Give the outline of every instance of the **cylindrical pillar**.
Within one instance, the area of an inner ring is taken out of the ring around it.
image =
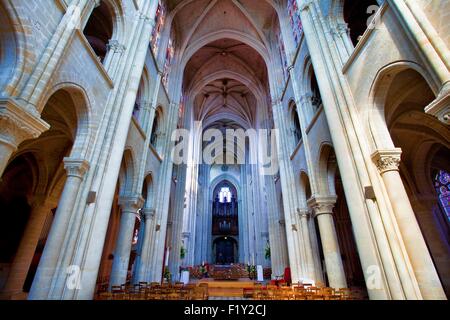
[[[306,265],[307,269],[306,272],[306,276],[309,278],[304,280],[311,280],[316,281],[314,259],[313,255],[311,242],[310,238],[309,225],[308,221],[310,216],[309,210],[305,208],[306,209],[297,209],[298,212],[302,234],[303,245],[305,249]]]
[[[333,218],[332,213],[333,208],[336,202],[336,197],[331,196],[329,197],[320,197],[316,196],[308,200],[308,205],[313,208],[315,217],[317,218],[322,246],[325,261],[325,265],[330,287],[337,288],[346,288],[347,284],[341,255]]]
[[[44,224],[51,211],[54,206],[49,201],[45,201],[45,197],[39,197],[34,200],[30,217],[10,269],[8,278],[2,291],[3,291],[5,297],[14,299],[14,295],[20,295],[23,291],[23,286],[27,277],[31,263],[35,253]]]
[[[143,206],[143,200],[141,196],[136,196],[134,197],[124,197],[119,199],[119,204],[121,208],[121,217],[120,226],[115,248],[113,264],[110,279],[110,286],[119,286],[126,283],[131,250],[135,224],[138,211]]]
[[[154,241],[153,237],[155,229],[155,210],[150,208],[144,208],[143,213],[145,221],[145,229],[141,252],[140,263],[137,267],[136,272],[136,282],[150,282],[150,274],[148,268],[150,264],[152,253],[152,246]]]
[[[447,299],[436,270],[419,226],[402,181],[399,171],[399,167],[401,159],[401,149],[397,148],[392,150],[379,150],[372,155],[372,157],[379,171],[382,178],[394,212],[395,217],[409,257],[414,270],[423,298],[428,299]]]
[[[52,284],[52,278],[56,270],[57,263],[60,253],[61,245],[64,241],[69,225],[70,220],[78,193],[79,188],[88,169],[89,165],[86,160],[78,159],[65,158],[64,163],[67,174],[67,178],[52,225],[43,254],[40,261],[28,298],[29,299],[35,299],[39,300],[46,299]]]

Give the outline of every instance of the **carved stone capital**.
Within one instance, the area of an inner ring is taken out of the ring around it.
[[[143,214],[146,220],[151,219],[153,219],[154,218],[156,214],[156,210],[153,208],[144,208],[143,210]]]
[[[155,24],[154,21],[154,19],[148,14],[143,12],[139,12],[138,15],[139,15],[139,19],[143,20],[147,23],[153,28]]]
[[[448,126],[450,123],[450,83],[448,83],[440,92],[437,98],[433,101],[425,108],[425,112],[438,118],[442,122]]]
[[[273,107],[277,107],[280,106],[281,108],[282,103],[281,103],[282,101],[280,97],[272,97],[272,105]]]
[[[336,196],[314,196],[308,200],[307,203],[309,207],[313,210],[313,213],[314,217],[325,214],[332,214],[337,198]]]
[[[0,99],[0,141],[10,145],[15,150],[22,141],[39,137],[44,131],[46,131],[51,127],[44,121],[28,112],[11,99]]]
[[[302,11],[309,10],[311,5],[312,5],[312,0],[304,0],[302,3],[301,1],[299,5],[299,9],[300,13]]]
[[[123,212],[135,213],[136,214],[137,213],[139,209],[141,209],[145,201],[142,196],[138,195],[133,195],[135,196],[123,196],[119,198],[119,204]]]
[[[75,159],[67,157],[63,159],[64,163],[64,167],[66,171],[68,177],[77,177],[81,179],[82,179],[89,168],[89,164],[86,160],[80,159]]]
[[[312,102],[313,95],[310,93],[305,93],[307,94],[303,94],[300,98],[300,105],[309,104],[313,103]]]
[[[153,103],[150,101],[144,100],[146,101],[142,101],[141,105],[143,110],[145,110],[150,111],[152,108],[155,109],[155,107],[153,107]]]
[[[182,236],[184,239],[189,239],[191,235],[191,233],[189,232],[184,232],[183,231]]]
[[[297,208],[297,214],[298,214],[300,218],[304,218],[308,219],[311,214],[309,209],[307,208]]]
[[[378,150],[372,154],[372,159],[377,167],[381,175],[390,171],[398,171],[401,160],[401,154],[402,152],[400,148],[389,150]]]
[[[118,40],[112,39],[111,39],[107,45],[108,50],[110,50],[117,53],[123,53],[126,49],[125,45],[121,44]]]
[[[348,24],[346,23],[339,23],[336,25],[336,29],[337,31],[340,35],[344,35],[348,34],[350,30],[349,31]]]

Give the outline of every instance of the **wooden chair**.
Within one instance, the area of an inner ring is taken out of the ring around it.
[[[294,290],[293,297],[294,300],[307,300],[307,294],[305,289],[303,288],[299,289]]]
[[[325,287],[321,289],[321,293],[322,295],[324,300],[335,300],[335,290],[332,288],[329,287]]]
[[[340,298],[340,300],[351,300],[351,290],[348,288],[341,288],[337,291],[336,292],[336,296],[337,294]]]
[[[108,292],[102,292],[98,294],[97,299],[100,300],[113,300],[113,296],[112,293]]]
[[[194,300],[206,300],[205,292],[204,288],[200,287],[196,287],[192,290],[191,295],[191,299]]]

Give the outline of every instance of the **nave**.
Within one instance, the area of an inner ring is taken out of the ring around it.
[[[213,298],[304,300],[446,300],[450,291],[450,42],[449,1],[395,0],[81,0],[3,0],[0,6],[0,298],[15,300],[202,300]]]

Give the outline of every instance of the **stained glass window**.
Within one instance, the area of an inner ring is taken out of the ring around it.
[[[281,32],[278,32],[276,35],[279,49],[279,53],[280,53],[283,70],[284,81],[286,82],[288,77],[288,66],[286,53],[284,44]]]
[[[220,192],[219,195],[219,201],[222,203],[230,203],[231,201],[231,192],[229,188],[230,187],[222,187]]]
[[[155,18],[155,24],[152,33],[151,40],[150,44],[154,55],[157,56],[158,50],[160,43],[161,39],[161,35],[164,25],[165,21],[166,9],[164,5],[161,0],[159,0],[158,6]]]
[[[450,174],[443,170],[439,170],[435,177],[435,188],[438,195],[439,203],[443,210],[446,216],[448,221],[450,222]]]
[[[300,15],[297,3],[297,0],[288,0],[288,12],[292,29],[295,42],[297,47],[300,43],[301,36],[303,31]]]
[[[167,46],[165,61],[163,72],[163,84],[164,84],[166,88],[168,88],[169,80],[169,75],[171,64],[174,54],[174,48],[172,39],[169,39],[168,48]]]

